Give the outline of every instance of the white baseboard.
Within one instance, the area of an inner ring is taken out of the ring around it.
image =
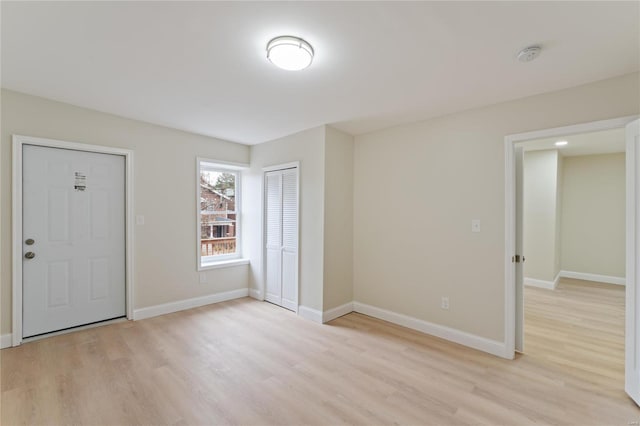
[[[402,326],[441,338],[504,358],[512,359],[514,354],[508,354],[504,342],[497,341],[489,339],[444,326],[432,323],[419,319],[358,302],[354,302],[353,305],[356,312],[380,319]]]
[[[206,305],[230,300],[249,296],[249,288],[244,289],[241,289],[229,291],[173,302],[138,309],[134,309],[133,316],[133,320],[139,320],[198,307]]]
[[[323,315],[322,311],[314,309],[301,305],[299,305],[298,310],[298,315],[303,318],[318,323],[322,323]]]
[[[618,277],[602,275],[569,271],[564,271],[564,270],[559,273],[560,277],[567,278],[598,282],[612,284],[621,285],[625,285],[626,281],[625,277]]]
[[[525,286],[536,287],[545,289],[554,290],[557,286],[557,282],[559,278],[560,277],[556,277],[556,280],[552,281],[548,281],[529,278],[525,277],[523,282]]]
[[[329,310],[323,312],[322,317],[322,323],[326,323],[332,320],[347,314],[353,312],[354,308],[354,302],[350,302],[345,304]]]
[[[261,291],[256,289],[249,289],[249,297],[262,301],[263,300]]]
[[[7,348],[12,346],[12,335],[13,334],[10,333],[6,334],[0,335],[0,349],[2,349]]]

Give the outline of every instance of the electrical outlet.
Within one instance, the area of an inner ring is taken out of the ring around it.
[[[481,228],[479,219],[473,219],[472,222],[471,228],[472,232],[480,232]]]
[[[203,272],[199,274],[199,282],[201,283],[205,283],[207,282],[207,278],[206,273]]]
[[[443,296],[441,299],[441,308],[445,310],[448,310],[449,308],[449,297],[447,296]]]

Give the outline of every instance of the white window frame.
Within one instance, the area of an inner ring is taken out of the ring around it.
[[[242,215],[242,189],[241,187],[242,171],[248,167],[247,164],[224,162],[205,158],[197,157],[196,162],[196,244],[197,270],[200,271],[211,269],[248,263],[248,260],[242,258],[242,234],[243,230]],[[201,202],[200,175],[201,171],[211,171],[232,173],[236,175],[235,189],[236,233],[236,253],[210,256],[201,256]]]

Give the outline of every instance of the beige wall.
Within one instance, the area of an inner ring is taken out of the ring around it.
[[[244,176],[246,190],[244,200],[244,215],[246,234],[245,244],[251,264],[250,271],[251,288],[255,290],[262,289],[262,202],[262,168],[296,161],[300,162],[300,192],[299,277],[299,304],[319,311],[323,310],[323,278],[324,262],[323,257],[324,221],[325,125],[251,147],[251,168]]]
[[[625,277],[625,153],[566,157],[564,161],[563,205],[562,226],[562,269],[568,271],[618,277]]]
[[[639,113],[639,74],[635,73],[600,82],[374,132],[356,137],[354,155],[354,300],[499,341],[504,340],[504,136],[511,134],[624,116]],[[471,219],[482,219],[482,233],[470,233]],[[381,199],[391,198],[399,201],[391,209],[381,208]],[[440,297],[450,296],[450,310],[440,310]],[[385,231],[388,221],[394,221],[393,232]]]
[[[249,147],[216,139],[183,132],[9,91],[2,90],[1,145],[1,272],[1,333],[11,333],[11,135],[16,134],[130,149],[134,151],[135,213],[145,216],[145,225],[135,227],[135,280],[134,309],[230,290],[246,288],[248,284],[248,266],[206,271],[207,283],[200,283],[196,267],[196,204],[194,200],[196,187],[196,156],[228,161],[249,163]]]
[[[558,210],[558,164],[559,156],[557,150],[527,151],[524,157],[524,167],[523,232],[524,254],[526,258],[524,265],[524,276],[529,279],[548,281],[553,281],[557,273],[556,261],[559,257],[557,246],[559,231],[557,226]]]
[[[353,301],[353,146],[353,137],[327,125],[326,129],[325,152],[325,163],[324,240],[324,274],[323,307],[325,311]]]

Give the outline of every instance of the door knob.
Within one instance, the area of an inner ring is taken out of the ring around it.
[[[28,245],[33,245],[35,242],[35,240],[30,238],[26,240],[25,239],[25,244]]]
[[[33,259],[35,257],[35,253],[33,252],[28,252],[25,254],[25,258],[29,259]]]

